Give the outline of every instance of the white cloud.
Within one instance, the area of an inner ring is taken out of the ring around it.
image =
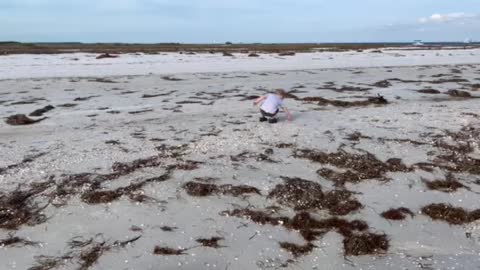
[[[428,17],[424,17],[419,19],[420,24],[421,23],[444,23],[458,21],[464,21],[464,20],[476,17],[476,15],[464,13],[465,12],[455,12],[457,13],[441,14],[434,14]]]

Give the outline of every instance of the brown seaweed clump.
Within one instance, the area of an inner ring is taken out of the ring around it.
[[[444,136],[436,138],[434,145],[440,149],[447,152],[444,154],[436,157],[435,162],[436,166],[443,168],[452,173],[459,172],[480,175],[480,160],[473,157],[467,154],[474,152],[476,144],[480,138],[480,129],[472,126],[464,126],[461,130],[453,132],[447,130],[445,135],[455,142],[454,145],[443,140]]]
[[[412,217],[414,217],[414,213],[410,210],[409,209],[404,207],[400,207],[400,208],[393,209],[393,208],[382,213],[381,216],[386,219],[393,220],[403,220],[409,215]]]
[[[320,184],[299,178],[293,178],[283,177],[284,183],[278,185],[269,193],[268,198],[275,198],[281,204],[291,207],[295,210],[328,209],[331,214],[336,215],[345,215],[361,208],[362,206],[357,200],[351,198],[352,193],[346,190],[334,190],[327,193],[324,193]]]
[[[113,55],[109,53],[104,53],[99,55],[95,58],[98,59],[113,58],[117,58],[120,56],[118,55]]]
[[[16,114],[18,115],[13,115],[8,117],[5,122],[10,125],[16,126],[23,125],[29,125],[37,123],[47,119],[46,117],[39,119],[35,120],[30,118],[23,114]]]
[[[158,156],[153,156],[151,157],[135,160],[131,162],[123,163],[117,162],[112,165],[112,169],[115,173],[110,176],[116,178],[119,176],[121,176],[129,174],[139,169],[145,168],[156,167],[160,166],[162,163],[161,158]]]
[[[455,179],[452,173],[449,173],[446,178],[445,180],[437,180],[431,181],[423,180],[427,187],[431,190],[436,190],[447,193],[454,192],[458,189],[461,188],[468,188]]]
[[[350,134],[349,133],[345,139],[352,141],[358,142],[361,139],[372,139],[372,137],[363,135],[361,132],[360,132],[357,131]]]
[[[280,247],[286,250],[292,254],[295,258],[306,255],[307,254],[313,251],[313,250],[316,246],[311,243],[308,243],[304,245],[299,245],[292,243],[284,242],[280,242]]]
[[[310,214],[306,212],[302,212],[295,215],[289,222],[285,223],[285,227],[293,229],[298,230],[303,237],[308,241],[316,240],[316,236],[321,235],[329,231],[335,231],[343,236],[347,236],[351,235],[356,232],[364,231],[368,229],[368,225],[364,221],[356,220],[350,221],[340,218],[336,217],[332,217],[327,219],[319,220],[312,218]]]
[[[68,245],[72,248],[80,248],[80,250],[76,257],[79,263],[79,270],[87,270],[98,262],[98,260],[105,252],[110,251],[115,248],[124,248],[129,245],[137,241],[142,236],[138,236],[131,239],[123,241],[116,241],[110,244],[104,241],[102,242],[96,242],[91,238],[84,241],[78,240],[71,240]]]
[[[283,149],[287,148],[291,148],[295,145],[294,144],[288,143],[281,143],[274,145],[278,148]]]
[[[455,225],[460,225],[472,222],[476,220],[480,219],[480,209],[472,211],[468,211],[462,208],[458,207],[454,207],[451,205],[440,203],[436,204],[431,204],[426,206],[422,208],[422,213],[428,216],[434,220],[439,220]]]
[[[327,168],[323,168],[317,171],[319,175],[333,181],[338,186],[343,186],[346,182],[357,183],[363,181],[363,180],[374,179],[384,180],[387,172],[406,172],[412,170],[405,165],[404,165],[400,159],[393,158],[383,162],[379,160],[371,153],[357,154],[349,153],[343,150],[341,150],[335,153],[328,153],[306,149],[295,150],[294,156],[298,158],[302,158],[310,160],[314,162],[346,169],[344,172],[338,172]]]
[[[269,155],[261,153],[254,153],[246,151],[239,154],[232,156],[230,156],[231,161],[234,162],[242,162],[247,160],[248,159],[254,159],[255,161],[262,162],[267,162],[274,163],[278,162],[272,159],[271,159]]]
[[[43,114],[54,109],[55,107],[51,105],[47,105],[49,106],[45,106],[44,108],[38,109],[33,112],[29,114],[29,116],[38,117],[43,116]]]
[[[188,182],[182,186],[190,196],[201,197],[210,196],[216,194],[230,195],[236,197],[247,194],[256,194],[261,195],[260,191],[256,188],[251,186],[245,185],[233,186],[235,185],[223,185],[219,186],[214,184],[194,182]]]
[[[272,217],[271,215],[261,211],[256,211],[248,209],[235,209],[231,211],[225,211],[221,213],[221,215],[239,217],[243,218],[247,218],[251,220],[256,223],[263,225],[267,224],[275,226],[280,225],[286,224],[290,222],[290,219],[286,217]]]
[[[65,265],[65,262],[71,260],[72,258],[71,256],[67,255],[59,257],[47,256],[42,256],[44,255],[35,257],[36,262],[37,264],[36,265],[29,268],[27,269],[30,270],[47,270],[56,269],[60,267]]]
[[[101,256],[106,252],[114,250],[114,249],[123,248],[137,241],[142,236],[138,236],[131,239],[123,241],[116,241],[112,243],[108,243],[104,241],[100,242],[96,242],[93,238],[85,239],[76,237],[69,241],[68,245],[71,250],[66,253],[65,255],[57,257],[47,256],[40,256],[36,257],[37,265],[30,267],[29,270],[46,270],[55,269],[65,265],[67,262],[70,263],[74,261],[78,263],[78,270],[87,270],[96,264]]]
[[[156,246],[154,249],[153,254],[158,255],[171,256],[186,255],[185,250],[186,249],[176,249],[168,247],[166,247]]]
[[[372,105],[385,105],[390,103],[382,96],[378,96],[376,97],[371,97],[366,100],[354,101],[332,100],[327,99],[320,97],[307,97],[302,99],[303,101],[310,102],[317,102],[318,105],[322,106],[331,105],[337,107],[362,107]]]
[[[324,196],[321,185],[317,183],[299,178],[293,178],[283,177],[284,184],[279,184],[269,193],[268,198],[275,198],[280,203],[291,207],[295,210],[307,210],[315,208],[321,208],[321,206]]]
[[[218,244],[218,241],[224,240],[224,238],[220,237],[213,237],[209,238],[201,238],[196,240],[196,242],[201,244],[201,245],[205,247],[209,247],[217,249],[221,247],[223,247]]]
[[[196,161],[186,160],[188,161],[183,161],[183,162],[176,165],[175,166],[176,169],[181,170],[189,171],[194,170],[199,168],[198,164],[202,164],[202,162]]]
[[[118,199],[125,194],[120,190],[116,190],[114,191],[97,191],[87,192],[83,194],[82,193],[81,200],[84,202],[90,204],[96,204],[109,203]]]
[[[170,178],[170,171],[167,171],[166,173],[158,177],[155,177],[144,180],[137,183],[133,183],[125,187],[122,187],[115,190],[96,190],[96,186],[91,186],[90,190],[84,192],[81,196],[82,201],[89,204],[94,204],[109,203],[118,199],[123,196],[127,195],[132,201],[143,202],[151,198],[141,194],[136,193],[146,185],[150,183],[163,182]]]
[[[345,255],[350,256],[357,256],[375,254],[384,253],[388,250],[389,246],[389,242],[388,238],[385,234],[363,233],[361,234],[354,234],[347,237],[343,240],[344,249]]]
[[[379,81],[371,85],[379,88],[387,88],[393,85],[387,80],[381,80],[383,81]]]
[[[369,227],[364,221],[358,220],[350,221],[336,217],[321,220],[317,220],[311,217],[310,213],[304,212],[296,214],[293,218],[283,217],[276,217],[264,212],[247,209],[236,209],[231,211],[227,211],[220,213],[223,215],[247,218],[256,223],[264,225],[267,224],[275,226],[282,226],[290,230],[297,230],[308,243],[304,246],[288,243],[281,243],[281,247],[291,252],[295,257],[307,254],[312,251],[314,247],[311,243],[319,237],[329,231],[335,231],[344,237],[344,246],[345,254],[356,256],[361,255],[382,253],[387,251],[389,247],[389,241],[387,235],[379,235],[366,232]]]
[[[449,90],[448,89],[447,94],[453,97],[465,98],[469,98],[473,96],[469,93],[470,92],[459,90]]]
[[[40,207],[34,200],[35,195],[44,191],[43,187],[36,190],[18,190],[8,193],[0,193],[0,229],[16,230],[23,225],[34,226],[45,222],[47,218],[42,212],[46,206]]]
[[[8,238],[4,239],[0,239],[0,248],[3,247],[16,246],[20,247],[27,246],[36,246],[40,243],[36,242],[30,241],[23,238],[18,237],[11,234],[9,234]]]
[[[428,89],[422,89],[417,91],[418,93],[429,94],[440,94],[441,92],[439,90],[427,88]]]
[[[102,256],[104,252],[110,249],[110,247],[105,245],[107,243],[103,242],[101,243],[97,243],[88,249],[84,251],[82,251],[79,257],[79,261],[80,265],[79,270],[87,270],[92,266],[97,263],[98,259]]]

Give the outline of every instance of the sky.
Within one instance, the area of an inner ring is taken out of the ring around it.
[[[480,40],[480,0],[0,0],[0,41],[45,42],[115,42],[148,43],[173,42],[188,43],[260,42],[264,43],[291,42],[409,42],[414,40],[433,41],[463,41],[467,39]]]

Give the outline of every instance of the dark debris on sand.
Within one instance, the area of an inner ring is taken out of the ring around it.
[[[29,268],[27,269],[30,270],[49,270],[56,269],[60,267],[65,265],[65,263],[73,259],[70,255],[65,255],[60,257],[46,256],[42,256],[44,255],[40,256],[36,256],[35,258],[36,262],[36,265]]]
[[[223,247],[218,244],[218,241],[224,240],[224,238],[220,237],[213,237],[209,238],[200,238],[195,241],[205,247],[209,247],[217,249]]]
[[[295,258],[303,256],[313,251],[313,250],[316,246],[311,243],[308,243],[304,245],[298,245],[293,243],[285,242],[280,242],[279,244],[281,248],[286,250],[292,254]]]
[[[393,208],[382,213],[381,216],[386,219],[393,220],[402,220],[406,219],[407,215],[409,215],[412,217],[414,217],[414,213],[409,209],[404,207],[400,207],[400,208],[393,209]]]
[[[278,143],[280,144],[276,144],[275,147],[282,149],[289,148],[291,148],[295,146],[294,144],[290,143]]]
[[[3,247],[9,247],[13,246],[17,247],[32,246],[36,246],[40,244],[37,242],[30,241],[23,238],[18,237],[11,234],[9,234],[8,238],[4,239],[0,239],[0,248]]]
[[[106,83],[119,83],[110,79],[104,78],[95,78],[97,79],[89,80],[91,82]]]
[[[106,252],[125,247],[137,241],[142,236],[138,236],[124,241],[115,241],[112,243],[108,243],[105,241],[97,242],[92,238],[84,239],[80,237],[75,237],[68,242],[69,251],[67,251],[65,255],[57,257],[47,256],[40,256],[36,257],[37,265],[30,267],[29,270],[48,270],[57,268],[63,266],[67,263],[71,264],[75,261],[78,265],[77,269],[82,270],[87,270],[96,264],[101,256]]]
[[[367,231],[369,227],[364,221],[358,220],[350,221],[336,217],[320,220],[312,218],[310,214],[306,212],[302,212],[297,214],[292,218],[277,216],[261,211],[256,211],[248,209],[235,209],[231,211],[225,211],[221,213],[222,215],[247,218],[256,223],[264,225],[267,224],[275,226],[282,226],[289,230],[296,230],[308,243],[304,246],[299,246],[294,244],[284,243],[284,248],[291,252],[296,256],[304,255],[310,252],[315,247],[310,245],[312,241],[316,240],[319,236],[323,235],[329,231],[335,231],[344,237],[344,247],[345,255],[352,255],[354,256],[372,254],[372,255],[387,252],[389,247],[389,241],[387,236],[383,234],[374,234]]]
[[[455,192],[457,189],[462,188],[468,188],[464,185],[459,182],[452,173],[448,173],[445,180],[437,180],[431,181],[423,180],[423,181],[427,187],[431,190],[437,190],[443,192],[449,193],[450,192]]]
[[[176,169],[180,170],[189,171],[195,170],[199,168],[199,164],[203,164],[203,162],[190,160],[186,160],[174,165]]]
[[[95,58],[98,59],[113,58],[117,58],[120,56],[118,55],[112,55],[109,53],[104,53],[99,55]]]
[[[361,132],[359,132],[357,131],[347,135],[346,139],[350,141],[355,141],[357,142],[361,140],[359,139],[372,139],[372,137],[363,135]]]
[[[349,153],[343,150],[339,150],[338,152],[328,153],[307,149],[296,149],[293,155],[298,158],[308,159],[314,162],[326,165],[331,165],[347,170],[344,172],[339,172],[326,168],[319,169],[317,172],[320,176],[324,177],[332,181],[337,185],[341,186],[348,182],[355,183],[370,179],[384,180],[387,172],[406,172],[411,171],[400,159],[392,158],[384,162],[380,161],[372,154],[367,152],[363,154],[357,154]]]
[[[162,175],[133,183],[125,187],[122,187],[115,190],[101,190],[102,183],[109,181],[115,180],[123,176],[128,175],[144,168],[162,167],[165,152],[161,154],[128,162],[117,162],[112,165],[112,173],[106,174],[84,173],[69,175],[64,175],[62,179],[57,183],[55,191],[49,195],[54,199],[64,201],[69,197],[80,193],[83,201],[90,204],[105,203],[111,202],[118,199],[123,196],[128,196],[132,201],[142,202],[150,198],[138,193],[144,186],[150,183],[167,181],[171,175],[176,166],[166,166],[166,172]],[[175,152],[177,157],[181,157],[181,152]],[[60,206],[65,203],[59,203],[55,206]]]
[[[445,135],[435,139],[434,142],[434,146],[447,153],[437,156],[434,162],[437,167],[441,167],[451,172],[459,172],[480,175],[480,159],[473,158],[469,154],[473,152],[476,144],[480,138],[480,129],[472,126],[465,126],[460,131],[454,132],[447,131]],[[448,143],[444,141],[444,137],[449,137],[456,143],[454,144]]]
[[[69,108],[75,107],[79,104],[71,103],[65,103],[67,104],[62,104],[56,106],[58,107],[60,107]]]
[[[466,98],[471,98],[472,96],[469,92],[460,90],[449,90],[448,89],[447,94],[453,97]]]
[[[45,222],[48,218],[42,212],[48,205],[44,206],[40,206],[34,201],[34,196],[42,192],[49,187],[47,185],[43,186],[39,185],[28,190],[24,190],[18,189],[12,192],[4,193],[0,193],[0,229],[17,230],[23,225],[34,226]]]
[[[97,263],[98,259],[102,256],[104,252],[110,249],[110,247],[106,245],[105,241],[101,243],[96,243],[92,246],[85,250],[84,250],[80,253],[79,260],[79,270],[87,270],[92,266]]]
[[[188,182],[182,186],[190,196],[201,197],[209,196],[219,194],[228,195],[236,197],[247,194],[256,194],[261,195],[260,191],[256,188],[251,186],[245,185],[241,185],[237,186],[226,184],[228,185],[221,185],[219,186],[214,184],[195,182]]]
[[[221,215],[238,217],[243,218],[247,218],[251,220],[256,223],[263,225],[267,224],[275,226],[280,225],[287,224],[291,220],[287,217],[275,217],[271,216],[271,214],[260,211],[256,211],[248,209],[235,209],[231,211],[225,211],[221,213]]]
[[[118,199],[123,196],[128,196],[132,201],[143,202],[149,198],[143,195],[136,193],[140,190],[145,186],[150,183],[155,183],[167,181],[170,177],[170,171],[167,171],[166,173],[158,177],[151,178],[144,180],[137,183],[133,183],[125,187],[123,187],[113,190],[97,190],[96,188],[92,188],[81,195],[82,201],[89,204],[94,204],[109,203]]]
[[[358,210],[363,206],[354,198],[352,198],[352,193],[346,190],[334,190],[324,193],[320,184],[310,181],[298,178],[294,178],[282,177],[285,184],[279,184],[269,193],[268,198],[274,198],[281,204],[291,207],[297,211],[319,209],[328,209],[330,214],[337,215],[345,215]]]
[[[178,229],[177,227],[165,226],[161,226],[160,229],[165,232],[172,232],[177,229]]]
[[[39,101],[44,101],[47,99],[43,98],[30,98],[32,99],[20,101],[11,103],[12,104],[8,104],[11,106],[12,105],[22,105],[35,104]]]
[[[345,256],[357,256],[375,254],[384,253],[388,250],[389,246],[389,242],[388,237],[384,234],[365,233],[361,234],[354,234],[345,238],[343,241]]]
[[[373,88],[368,88],[352,86],[344,86],[337,88],[338,87],[333,87],[334,84],[333,83],[331,84],[326,84],[326,85],[322,87],[318,87],[317,89],[322,90],[330,90],[341,93],[344,92],[365,92],[370,90]],[[309,101],[307,100],[303,99],[305,100],[303,101]],[[322,100],[317,100],[320,101]]]
[[[145,94],[141,97],[144,98],[152,98],[162,96],[168,96],[178,91],[174,90],[173,90],[165,93],[153,94]]]
[[[99,97],[98,95],[93,95],[95,96],[80,97],[74,99],[74,101],[84,101],[88,100],[92,98]]]
[[[29,125],[37,123],[47,119],[46,117],[40,119],[36,119],[36,120],[30,118],[23,114],[17,114],[8,117],[5,122],[10,125],[16,126],[23,125]]]
[[[47,105],[49,106],[45,106],[44,108],[38,109],[29,114],[29,116],[35,117],[39,117],[43,116],[43,114],[54,109],[55,107],[51,105]]]
[[[418,93],[429,94],[438,94],[442,93],[438,90],[434,89],[427,88],[429,89],[422,89],[417,91]]]
[[[465,79],[459,78],[442,78],[434,80],[429,80],[431,81],[425,80],[408,80],[396,78],[391,78],[386,80],[391,81],[395,81],[405,83],[428,83],[435,84],[454,83],[468,83],[469,81]]]
[[[247,160],[248,159],[254,159],[255,161],[262,162],[267,162],[274,163],[278,162],[270,158],[270,155],[265,154],[261,153],[254,153],[246,151],[243,152],[237,155],[234,155],[230,156],[231,161],[236,162],[243,162]]]
[[[379,81],[373,84],[372,85],[372,86],[380,88],[387,88],[393,85],[387,80],[381,80],[383,81]]]
[[[182,255],[186,255],[188,254],[184,252],[187,250],[183,249],[176,249],[168,247],[166,247],[156,246],[154,249],[153,254],[158,255],[170,256],[174,255],[175,256]]]
[[[386,105],[390,103],[382,96],[378,96],[376,97],[371,97],[366,100],[354,101],[332,100],[320,97],[306,97],[302,99],[303,101],[310,102],[317,102],[318,105],[322,106],[331,105],[337,107],[362,107],[372,105]]]
[[[161,77],[163,80],[172,81],[181,81],[184,80],[179,78],[168,76],[163,76]]]
[[[422,213],[428,216],[434,220],[439,220],[455,225],[460,225],[472,222],[480,219],[480,208],[473,211],[469,211],[459,207],[455,207],[451,205],[442,203],[436,203],[425,206],[421,209]]]

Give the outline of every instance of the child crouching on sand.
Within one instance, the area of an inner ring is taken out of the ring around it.
[[[291,115],[287,108],[283,105],[283,101],[287,93],[282,89],[277,89],[274,94],[269,94],[260,97],[254,101],[254,105],[261,104],[260,109],[261,115],[260,122],[268,121],[270,123],[275,123],[278,121],[275,117],[281,107],[287,115],[287,119],[291,122]]]

